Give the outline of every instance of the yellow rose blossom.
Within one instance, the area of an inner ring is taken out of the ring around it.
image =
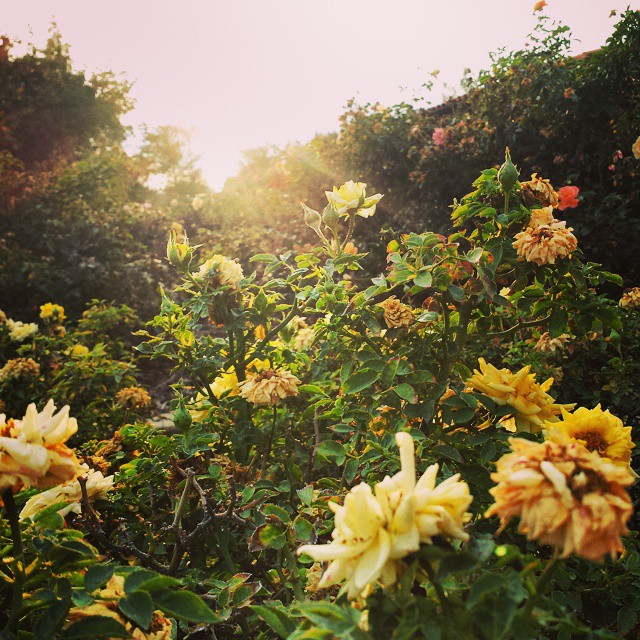
[[[69,407],[66,406],[56,414],[54,402],[50,400],[42,412],[38,412],[35,404],[29,405],[23,420],[5,420],[5,416],[0,414],[0,491],[23,484],[28,487],[48,488],[72,479],[82,473],[82,469],[73,451],[64,444],[77,430],[77,421],[69,416]]]
[[[298,330],[293,339],[293,348],[297,351],[307,351],[313,345],[315,338],[315,332],[313,326],[303,326]]]
[[[345,498],[343,506],[330,502],[329,506],[336,515],[331,543],[323,545],[304,545],[297,550],[299,554],[307,554],[317,562],[330,562],[317,588],[325,588],[346,581],[347,594],[350,599],[360,596],[378,582],[385,586],[393,585],[404,568],[401,559],[419,549],[421,543],[431,544],[434,536],[441,535],[466,541],[468,537],[462,526],[467,517],[466,511],[472,500],[467,484],[461,481],[457,473],[436,486],[437,464],[431,465],[417,482],[413,439],[407,432],[396,433],[396,442],[400,450],[401,470],[393,477],[388,476],[373,489],[364,482],[352,488]]]
[[[385,322],[388,328],[393,328],[408,327],[414,322],[414,318],[411,307],[402,303],[394,296],[391,296],[377,305],[383,309]]]
[[[554,400],[547,392],[553,384],[553,377],[541,384],[537,383],[534,374],[530,373],[530,365],[526,366],[515,373],[506,368],[498,369],[481,358],[479,360],[480,370],[474,370],[472,377],[467,380],[467,384],[472,388],[484,394],[500,405],[508,405],[513,407],[516,427],[520,431],[539,433],[545,425],[545,421],[554,422],[558,420],[557,416],[563,408],[568,409],[573,408],[574,404],[556,404]]]
[[[171,640],[172,634],[172,623],[159,609],[153,612],[152,620],[148,630],[146,631],[134,625],[118,611],[118,601],[126,595],[124,588],[125,577],[113,574],[103,589],[98,590],[92,594],[96,601],[92,604],[80,607],[74,607],[69,610],[68,617],[69,623],[93,616],[104,616],[114,619],[125,627],[131,640]]]
[[[9,336],[11,340],[18,342],[22,342],[36,334],[38,331],[38,326],[34,323],[24,323],[20,321],[15,321],[7,318],[6,325],[9,330]]]
[[[636,140],[632,146],[632,152],[635,158],[636,159],[640,159],[640,135]]]
[[[353,210],[355,214],[366,218],[374,215],[377,204],[383,196],[380,193],[366,198],[366,183],[359,182],[355,183],[351,180],[342,185],[340,188],[334,187],[332,191],[325,191],[327,199],[335,211],[340,215],[347,214]]]
[[[287,397],[298,395],[298,385],[302,382],[289,371],[283,368],[274,369],[268,368],[255,375],[250,376],[238,385],[240,396],[255,405],[274,405]]]
[[[56,322],[61,323],[66,319],[64,308],[60,305],[51,303],[46,303],[40,307],[40,318],[46,320],[51,320]]]
[[[640,307],[640,287],[636,287],[628,290],[623,293],[622,297],[619,302],[620,307],[628,309],[631,309]]]
[[[81,513],[81,506],[82,494],[80,485],[77,479],[48,489],[32,497],[27,501],[19,515],[19,519],[33,518],[42,510],[49,506],[57,503],[66,502],[66,506],[62,506],[57,513],[63,517],[72,512],[77,514]],[[89,498],[99,499],[104,497],[113,487],[114,481],[114,475],[105,477],[102,472],[90,469],[87,465],[83,465],[83,474],[86,479],[86,490]]]
[[[65,352],[72,357],[82,357],[88,354],[89,350],[87,346],[77,343]]]
[[[533,194],[541,203],[545,207],[550,206],[554,208],[557,208],[559,201],[557,192],[556,192],[548,179],[539,178],[536,173],[533,173],[530,181],[521,183],[522,189],[529,189]]]
[[[538,443],[516,438],[510,438],[512,453],[504,455],[497,463],[497,470],[491,477],[498,484],[490,490],[495,502],[485,516],[499,515],[502,530],[514,517],[520,518],[519,532],[540,543],[550,545],[561,551],[563,558],[574,553],[589,560],[601,562],[608,553],[613,557],[625,550],[620,537],[628,532],[626,524],[632,513],[632,502],[625,488],[634,482],[634,478],[625,467],[608,462],[576,441],[562,443],[549,441]]]
[[[622,421],[607,410],[603,411],[599,403],[593,410],[581,407],[570,413],[563,410],[561,421],[547,425],[548,437],[551,441],[565,442],[567,438],[577,441],[589,450],[597,453],[603,458],[616,464],[629,466],[631,458],[631,451],[635,446],[631,438],[632,427],[623,425]]]
[[[220,286],[229,286],[232,290],[237,290],[239,283],[244,276],[242,266],[237,262],[219,254],[215,254],[201,265],[197,274],[198,278],[205,279],[212,278],[217,281]]]

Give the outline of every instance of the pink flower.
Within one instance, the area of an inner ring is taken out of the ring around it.
[[[579,202],[577,198],[579,192],[579,188],[575,186],[564,186],[557,191],[559,200],[558,209],[562,211],[568,208],[574,208],[578,206]]]
[[[444,129],[440,127],[434,129],[432,136],[432,139],[435,145],[440,146],[444,146],[446,139],[446,133]]]

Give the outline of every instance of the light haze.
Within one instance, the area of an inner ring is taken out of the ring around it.
[[[431,98],[435,104],[452,92],[444,86],[457,87],[466,66],[476,71],[489,65],[489,52],[500,47],[521,48],[534,25],[533,0],[510,0],[433,2],[429,0],[179,0],[111,0],[107,2],[80,0],[0,0],[0,29],[10,37],[44,44],[51,21],[56,20],[76,67],[91,72],[102,70],[122,72],[135,83],[132,93],[137,107],[126,118],[126,124],[175,125],[191,131],[193,150],[210,185],[217,189],[239,168],[243,150],[264,145],[310,140],[316,132],[337,131],[339,116],[349,98],[388,105],[411,100],[433,70],[441,70]],[[549,0],[545,14],[570,26],[580,41],[573,53],[596,49],[604,44],[617,18],[608,16],[613,9],[638,8],[638,2],[611,0]]]

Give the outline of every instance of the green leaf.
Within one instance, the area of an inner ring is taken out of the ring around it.
[[[304,488],[296,490],[297,495],[305,506],[311,506],[313,499],[313,488],[310,484],[304,487]]]
[[[464,459],[457,449],[449,445],[441,444],[434,448],[437,453],[442,456],[448,458],[457,462],[464,463]]]
[[[465,294],[464,289],[456,285],[450,285],[448,288],[449,293],[454,300],[460,302],[465,299]]]
[[[156,606],[164,613],[181,621],[197,623],[212,623],[217,621],[217,617],[207,604],[197,595],[188,591],[174,591],[166,589],[152,595]]]
[[[269,548],[280,549],[284,547],[286,540],[282,527],[272,523],[268,523],[260,526],[254,531],[249,543],[249,550],[252,552],[260,551]]]
[[[317,453],[329,459],[333,459],[336,465],[340,465],[343,463],[346,457],[346,453],[344,447],[341,443],[331,440],[326,440],[321,442],[317,449]]]
[[[89,567],[84,577],[84,584],[86,591],[90,593],[104,586],[114,573],[115,567],[111,565],[104,565],[96,565]]]
[[[152,600],[148,593],[139,590],[132,593],[119,600],[118,605],[121,612],[134,623],[146,630],[148,630],[153,618],[153,613],[154,609]]]
[[[288,523],[290,520],[290,516],[288,512],[283,508],[274,504],[268,503],[263,505],[261,509],[262,513],[266,516],[272,516],[276,518],[283,523]]]
[[[293,522],[295,534],[297,539],[303,542],[308,542],[313,536],[314,532],[313,525],[307,520],[302,516],[298,516]]]
[[[471,609],[481,598],[487,594],[492,593],[500,589],[505,581],[501,574],[494,574],[488,573],[479,577],[472,585],[467,603],[467,609]]]
[[[483,252],[483,248],[481,247],[477,247],[470,252],[466,255],[466,259],[470,262],[474,264],[478,262],[482,256]]]
[[[62,636],[62,640],[96,640],[104,638],[129,638],[130,636],[125,627],[113,618],[105,616],[92,616],[77,621],[71,624],[64,632]]]
[[[428,270],[424,269],[417,273],[417,274],[414,278],[414,284],[422,288],[427,288],[431,286],[433,281],[432,274]]]
[[[299,385],[298,390],[300,392],[326,395],[325,391],[320,387],[316,385],[310,384]]]
[[[559,307],[555,307],[552,312],[549,321],[549,331],[552,338],[557,338],[566,331],[568,320],[568,315],[566,311]]]
[[[356,373],[347,378],[343,385],[343,390],[345,394],[351,394],[359,392],[371,386],[379,377],[379,372],[371,370],[364,370]]]
[[[273,604],[269,605],[254,605],[250,608],[274,630],[281,638],[286,639],[295,631],[297,625],[294,618],[291,617],[286,609],[280,605]]]
[[[129,594],[139,589],[144,591],[151,592],[155,590],[171,587],[176,587],[181,585],[180,581],[171,577],[162,575],[154,571],[143,569],[137,569],[131,573],[126,577],[124,585],[125,593]]]
[[[402,383],[394,387],[393,391],[401,398],[412,404],[416,404],[418,400],[418,397],[416,392],[412,386],[406,383]]]
[[[38,620],[34,628],[35,640],[51,640],[54,636],[55,632],[65,619],[70,607],[70,601],[65,601],[57,600],[47,607]]]

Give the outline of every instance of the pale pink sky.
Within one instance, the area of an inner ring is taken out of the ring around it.
[[[137,102],[135,110],[126,118],[127,124],[176,125],[192,130],[192,147],[211,186],[218,189],[238,168],[243,150],[266,144],[310,139],[314,133],[336,130],[340,113],[349,97],[388,105],[409,99],[436,67],[441,71],[434,95],[436,103],[443,95],[443,84],[457,85],[465,66],[477,70],[487,66],[489,50],[520,47],[535,23],[532,0],[159,0],[0,0],[0,30],[10,36],[44,43],[51,19],[56,19],[76,66],[91,71],[109,69],[125,73],[135,84],[132,93]],[[580,42],[575,52],[598,48],[609,36],[616,18],[609,18],[610,9],[639,8],[640,0],[548,0],[547,15],[569,25]]]

